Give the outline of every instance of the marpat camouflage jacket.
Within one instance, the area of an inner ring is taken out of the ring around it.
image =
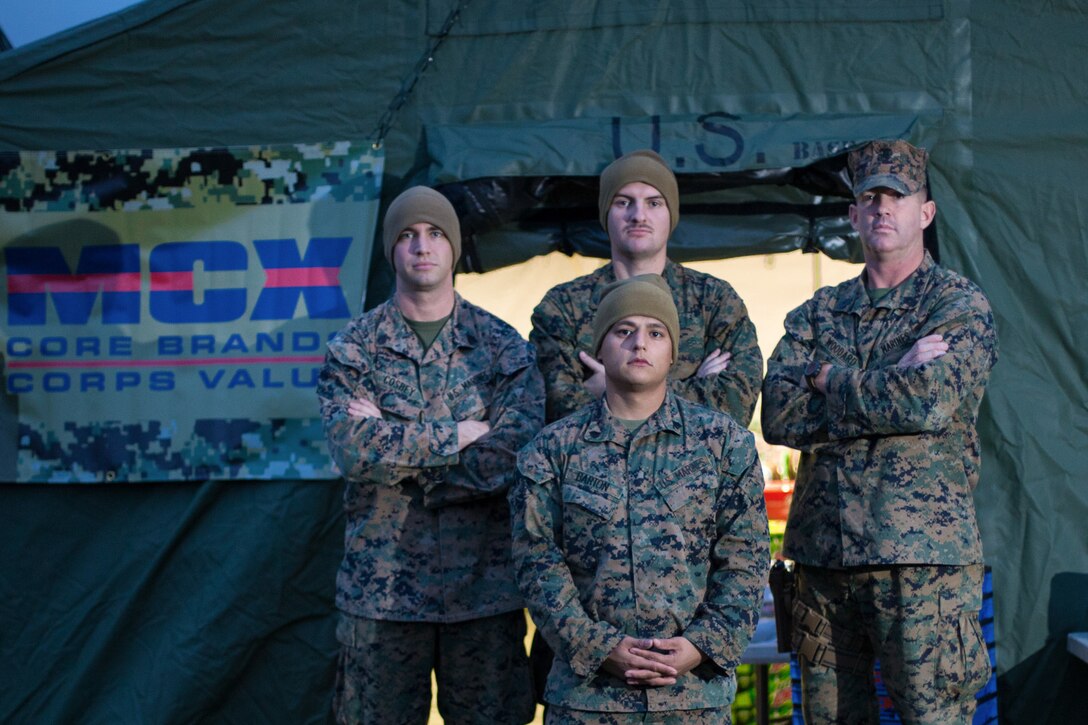
[[[522,607],[510,558],[509,514],[505,494],[513,479],[516,453],[541,427],[543,419],[543,386],[531,348],[508,324],[457,296],[452,316],[426,353],[391,300],[356,318],[331,340],[317,389],[330,454],[347,482],[344,499],[346,512],[345,553],[337,580],[337,606],[347,614],[376,619],[404,621],[454,622],[494,615]],[[458,453],[457,421],[486,419],[492,427],[488,434]],[[383,418],[355,420],[346,415],[347,401],[365,395],[381,409]]]
[[[825,287],[785,318],[786,333],[771,356],[763,387],[762,430],[767,441],[799,448],[802,453],[784,541],[784,555],[803,564],[836,568],[864,565],[912,564],[959,565],[983,561],[972,493],[979,476],[979,443],[975,422],[989,372],[997,357],[997,342],[991,309],[982,291],[967,279],[934,263],[928,252],[917,272],[874,304],[866,292],[863,275],[834,287]],[[919,338],[940,333],[949,346],[947,354],[917,368],[900,370],[895,365]],[[831,363],[827,396],[808,391],[802,377],[809,360]]]
[[[670,388],[684,398],[730,415],[745,427],[751,419],[760,388],[763,365],[754,327],[743,302],[728,283],[715,277],[686,268],[669,260],[662,275],[672,291],[679,315],[680,330],[679,355],[670,372]],[[530,340],[536,348],[539,367],[544,375],[547,393],[547,421],[554,421],[588,404],[593,398],[583,385],[586,369],[577,356],[583,350],[591,354],[593,320],[603,288],[615,280],[613,265],[609,263],[592,273],[556,286],[548,292],[533,312]],[[720,373],[697,379],[695,374],[703,360],[715,347],[733,354],[728,368]]]
[[[735,693],[734,671],[755,627],[770,563],[762,474],[751,434],[726,415],[689,402],[670,392],[661,408],[633,434],[612,417],[603,399],[548,427],[518,454],[519,480],[510,493],[513,522],[513,547],[518,581],[536,625],[557,654],[545,691],[546,702],[578,710],[632,712],[727,707]],[[685,636],[709,658],[670,687],[632,687],[600,669],[604,660],[625,635],[639,638]]]

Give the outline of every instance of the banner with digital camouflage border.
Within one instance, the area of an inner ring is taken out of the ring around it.
[[[222,148],[0,153],[0,281],[3,391],[0,412],[0,482],[136,482],[221,479],[320,479],[336,477],[325,449],[315,390],[327,339],[360,310],[378,211],[384,152],[366,143],[341,142]]]

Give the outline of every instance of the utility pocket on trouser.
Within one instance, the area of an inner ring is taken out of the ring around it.
[[[950,699],[973,697],[991,678],[991,666],[985,642],[978,619],[978,614],[974,612],[961,612],[958,616],[942,618],[946,623],[941,632],[939,648],[940,656],[936,674],[936,688]]]

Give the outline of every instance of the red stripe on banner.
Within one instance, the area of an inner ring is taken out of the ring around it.
[[[293,287],[332,287],[339,286],[339,267],[299,267],[295,268],[266,269],[266,288]]]
[[[185,272],[152,272],[150,275],[151,291],[193,291],[193,274],[190,270]]]
[[[140,292],[141,280],[139,272],[126,273],[48,274],[8,274],[8,289],[11,294],[44,293],[48,291],[56,293],[96,293],[100,291],[109,292]]]
[[[324,356],[277,356],[271,357],[190,358],[145,360],[79,360],[13,361],[9,359],[6,366],[11,369],[103,368],[196,366],[293,363],[321,363],[325,360]]]

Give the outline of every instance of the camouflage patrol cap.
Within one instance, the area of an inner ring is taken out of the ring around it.
[[[593,321],[593,350],[595,355],[599,351],[605,335],[614,324],[627,316],[640,315],[657,319],[665,325],[670,333],[674,363],[678,356],[679,332],[679,318],[670,288],[664,278],[656,274],[644,274],[611,283],[605,287]]]
[[[662,157],[653,151],[646,149],[631,152],[617,159],[604,169],[600,176],[599,207],[599,218],[604,231],[608,231],[607,217],[609,209],[615,196],[620,189],[629,183],[638,182],[646,183],[659,191],[664,198],[670,214],[670,232],[674,231],[679,221],[679,200],[677,179]]]
[[[926,150],[918,148],[903,140],[877,140],[850,152],[848,156],[848,166],[853,182],[853,192],[856,197],[864,192],[877,187],[886,187],[907,195],[916,193],[926,188],[926,167],[928,155]]]
[[[392,251],[401,232],[409,226],[419,223],[428,223],[442,230],[451,244],[454,256],[453,263],[455,267],[461,255],[461,239],[460,222],[452,205],[445,196],[431,188],[423,186],[416,186],[406,190],[396,197],[386,212],[383,225],[383,246],[386,259],[393,266]]]

